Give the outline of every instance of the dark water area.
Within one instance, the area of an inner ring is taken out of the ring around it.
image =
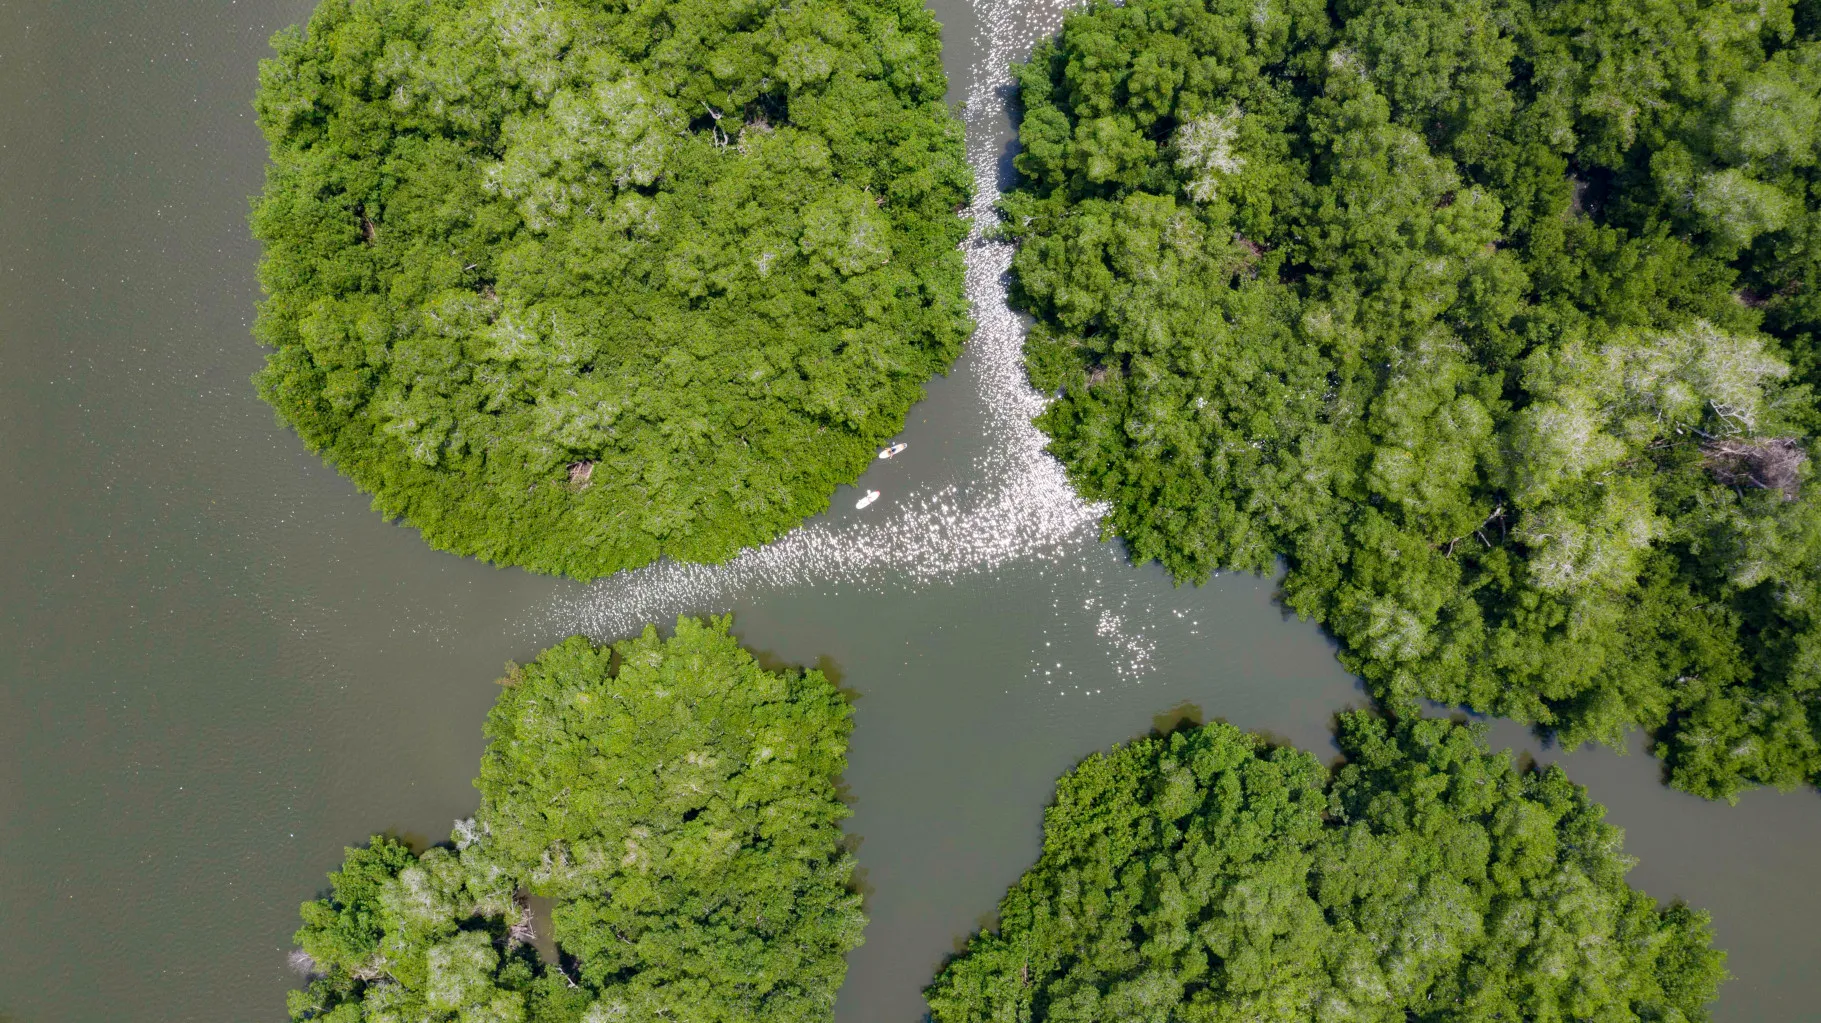
[[[920,988],[1036,854],[1042,809],[1057,776],[1083,755],[1185,716],[1222,719],[1323,751],[1332,713],[1365,700],[1318,631],[1279,612],[1270,581],[1235,575],[1177,590],[1155,568],[1133,568],[1038,481],[1001,501],[981,479],[1031,468],[1003,433],[1003,352],[982,340],[912,414],[909,453],[867,478],[888,496],[864,519],[846,491],[798,545],[748,571],[637,574],[590,588],[441,555],[369,512],[367,500],[278,428],[247,382],[263,358],[248,331],[257,295],[245,216],[265,158],[249,104],[268,34],[307,15],[307,1],[0,3],[0,503],[0,1017],[12,1022],[281,1019],[298,903],[315,895],[347,846],[378,830],[436,842],[474,808],[481,725],[500,669],[581,628],[610,639],[633,621],[732,610],[741,639],[770,658],[828,669],[857,701],[847,783],[871,923],[837,1007],[841,1023],[920,1019]],[[1751,795],[1732,808],[1664,790],[1649,757],[1589,749],[1562,759],[1627,831],[1634,884],[1711,909],[1735,975],[1715,1012],[1721,1021],[1809,1019],[1821,998],[1821,893],[1808,868],[1821,844],[1821,800],[1812,793]],[[970,136],[981,167],[996,166],[1009,139],[988,66],[1054,23],[1054,5],[936,0],[956,102],[968,99]],[[855,571],[856,549],[901,542],[919,493],[944,525],[914,562],[886,558]],[[1494,741],[1554,758],[1520,728],[1498,724]]]

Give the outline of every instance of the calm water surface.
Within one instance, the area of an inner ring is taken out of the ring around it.
[[[1004,377],[1011,334],[992,283],[1003,252],[971,246],[982,337],[912,415],[909,453],[867,478],[887,499],[860,516],[845,491],[832,514],[772,550],[718,573],[661,568],[586,587],[483,566],[427,550],[412,532],[378,522],[363,498],[275,425],[246,382],[262,357],[247,334],[256,294],[244,216],[264,159],[249,107],[255,65],[272,30],[305,17],[307,2],[0,2],[0,565],[0,1015],[13,1022],[282,1019],[289,932],[344,846],[381,829],[438,841],[473,806],[481,727],[499,667],[580,628],[607,638],[644,619],[731,609],[746,643],[784,661],[822,664],[858,695],[849,782],[872,921],[838,1004],[841,1023],[918,1019],[920,986],[1034,856],[1042,807],[1056,776],[1082,755],[1188,712],[1220,718],[1324,750],[1331,713],[1364,700],[1315,629],[1280,615],[1267,580],[1229,576],[1181,590],[1095,541],[1091,511],[1069,501],[1016,425],[1025,408]],[[1627,830],[1639,886],[1711,908],[1735,975],[1716,1012],[1723,1021],[1807,1019],[1821,997],[1814,850],[1821,849],[1821,802],[1812,794],[1753,794],[1732,808],[1665,791],[1648,757],[1586,750],[1564,759]],[[1056,22],[1053,4],[939,0],[955,101],[967,100],[971,144],[989,187],[1009,136],[994,68]],[[1498,725],[1499,744],[1535,748],[1521,728]]]

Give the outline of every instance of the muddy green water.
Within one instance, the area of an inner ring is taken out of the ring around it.
[[[822,663],[859,695],[849,783],[872,921],[838,1005],[842,1023],[919,1019],[921,985],[1035,854],[1041,810],[1055,776],[1086,752],[1141,733],[1185,708],[1323,749],[1330,714],[1364,699],[1316,630],[1279,614],[1267,580],[1226,576],[1203,588],[1175,590],[1154,570],[1132,569],[1019,461],[990,344],[978,346],[912,415],[909,454],[867,481],[889,492],[869,521],[851,511],[851,494],[783,552],[726,574],[647,573],[588,588],[441,556],[369,513],[364,499],[277,428],[246,382],[262,357],[247,334],[256,292],[244,219],[264,158],[247,101],[268,34],[308,13],[302,0],[0,1],[0,674],[0,1016],[11,1022],[282,1019],[290,931],[345,845],[381,829],[438,841],[473,807],[480,729],[498,669],[581,627],[608,636],[634,617],[732,609],[745,642],[782,660]],[[1729,808],[1664,791],[1648,758],[1585,750],[1566,761],[1627,830],[1639,886],[1711,908],[1735,975],[1716,1012],[1724,1021],[1808,1020],[1821,1000],[1821,892],[1811,867],[1821,844],[1821,799],[1761,792]],[[957,100],[972,97],[969,137],[989,170],[1007,141],[988,65],[1054,22],[1046,3],[936,0]],[[1502,725],[1499,743],[1533,748],[1523,730]]]

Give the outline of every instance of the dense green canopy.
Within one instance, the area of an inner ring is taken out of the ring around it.
[[[1292,1023],[1450,1023],[1702,1020],[1723,976],[1723,954],[1711,949],[1706,916],[1678,905],[1665,908],[1627,885],[1619,832],[1560,770],[1517,771],[1507,754],[1488,754],[1475,729],[1441,720],[1386,721],[1356,712],[1341,717],[1340,743],[1350,762],[1332,775],[1309,753],[1277,747],[1221,724],[1134,743],[1090,758],[1062,779],[1045,821],[1042,855],[1001,902],[997,930],[976,935],[926,992],[936,1023],[1098,1023]]]
[[[1039,421],[1082,492],[1112,505],[1107,528],[1184,581],[1287,561],[1284,602],[1337,634],[1345,661],[1393,706],[1425,697],[1543,724],[1566,742],[1617,741],[1634,725],[1656,730],[1674,785],[1710,796],[1821,779],[1821,506],[1809,482],[1821,354],[1812,337],[1821,314],[1820,55],[1815,8],[1718,0],[1127,0],[1093,0],[1022,68],[1021,185],[1003,202],[1017,252],[1015,297],[1037,317],[1026,351],[1033,381],[1060,398]]]
[[[826,1023],[864,921],[839,823],[848,813],[835,788],[844,765],[851,710],[822,673],[766,672],[728,635],[728,620],[681,620],[671,640],[652,630],[608,649],[574,637],[510,672],[487,724],[479,812],[455,828],[453,848],[434,847],[420,856],[380,835],[367,848],[351,849],[326,898],[305,904],[297,943],[313,964],[311,984],[290,999],[293,1019],[566,1023],[664,1019],[690,1023]],[[545,967],[526,942],[526,892],[554,899],[554,936],[566,965]]]
[[[273,349],[258,389],[305,441],[440,549],[587,578],[669,556],[711,562],[772,538],[821,509],[896,429],[927,379],[948,366],[968,332],[956,211],[972,189],[959,126],[945,106],[937,24],[916,0],[535,0],[323,0],[306,29],[279,32],[261,74],[257,106],[272,162],[251,222],[265,249],[257,336]]]

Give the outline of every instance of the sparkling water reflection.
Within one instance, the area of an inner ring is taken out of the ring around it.
[[[1012,62],[1026,55],[1033,40],[1059,26],[1063,8],[1060,4],[985,0],[974,9],[980,32],[971,41],[979,54],[966,71],[964,114],[977,191],[965,215],[972,225],[965,244],[966,286],[977,327],[957,372],[974,385],[981,443],[958,481],[928,479],[895,497],[884,479],[893,463],[877,467],[859,486],[878,486],[886,495],[867,516],[822,516],[769,545],[749,551],[724,566],[705,566],[666,562],[601,581],[578,596],[565,596],[550,610],[542,623],[611,638],[681,613],[726,609],[742,596],[828,584],[874,589],[893,585],[917,587],[1026,560],[1074,566],[1083,560],[1083,548],[1097,543],[1104,507],[1078,498],[1032,421],[1047,402],[1028,382],[1021,357],[1025,326],[1007,302],[1012,246],[990,236],[1008,156]],[[1088,597],[1084,607],[1100,607],[1095,631],[1119,654],[1116,668],[1123,678],[1142,673],[1154,645],[1130,624],[1156,614],[1154,606],[1131,607],[1131,597]]]

